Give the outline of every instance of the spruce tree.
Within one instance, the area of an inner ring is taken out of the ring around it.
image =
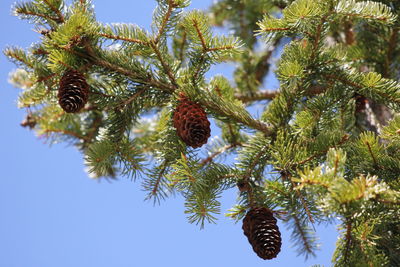
[[[317,246],[313,225],[338,219],[342,225],[332,262],[337,266],[400,266],[400,116],[396,114],[400,109],[400,37],[400,2],[395,0],[360,1],[353,0],[221,0],[216,2],[205,12],[190,9],[190,0],[159,0],[153,15],[152,30],[148,31],[134,24],[106,24],[96,20],[94,8],[89,0],[77,0],[67,3],[62,0],[33,0],[16,4],[13,8],[15,15],[34,24],[42,39],[28,48],[8,47],[3,52],[19,67],[11,76],[12,83],[23,89],[18,100],[18,107],[27,109],[27,116],[21,125],[32,129],[52,142],[69,142],[82,152],[91,177],[97,179],[123,177],[137,178],[148,193],[147,198],[157,202],[172,194],[181,194],[185,199],[185,207],[189,222],[203,226],[207,222],[215,222],[215,215],[221,212],[219,198],[227,189],[237,188],[238,201],[226,215],[236,221],[243,221],[243,230],[255,252],[264,259],[278,258],[281,242],[289,242],[290,237],[282,236],[276,224],[277,219],[290,227],[293,241],[302,255],[313,255]],[[236,67],[232,80],[220,75],[205,79],[210,66],[232,61]],[[273,73],[279,80],[279,90],[269,90],[267,76]],[[209,138],[210,122],[221,131],[218,138]],[[250,111],[256,102],[264,107],[260,115]],[[229,29],[228,35],[215,34],[214,27]]]

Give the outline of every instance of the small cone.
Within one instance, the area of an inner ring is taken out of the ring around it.
[[[30,127],[28,128],[32,129],[36,126],[36,122],[37,123],[35,119],[32,115],[28,114],[26,117],[20,124],[22,127]]]
[[[173,120],[173,124],[177,131],[177,135],[189,146],[196,148],[200,147],[205,144],[210,136],[210,123],[207,118],[205,110],[199,105],[189,100],[182,95],[176,108],[174,113]]]
[[[264,260],[271,259],[275,258],[281,250],[281,235],[279,229],[277,225],[277,220],[273,216],[272,212],[266,208],[253,208],[248,212],[243,220],[243,224],[242,228],[249,241],[257,255]]]
[[[70,70],[65,72],[60,81],[58,93],[59,104],[65,112],[70,113],[75,113],[82,109],[85,105],[87,103],[89,91],[89,86],[86,81],[85,77],[79,72],[74,70]]]

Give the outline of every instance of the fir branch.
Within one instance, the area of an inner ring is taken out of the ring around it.
[[[126,41],[128,42],[137,43],[137,44],[149,46],[149,42],[144,41],[142,40],[130,38],[125,37],[116,35],[108,34],[104,33],[100,33],[99,35],[106,38],[116,40]]]
[[[311,62],[313,62],[317,53],[321,39],[321,34],[325,23],[330,14],[326,14],[328,15],[323,16],[320,21],[316,29],[315,40],[314,38],[312,53],[310,58],[311,60]]]
[[[296,189],[293,180],[289,180],[291,181],[292,188],[296,193],[297,194],[308,217],[311,223],[314,224],[315,222],[313,217],[308,206],[308,205],[305,200],[303,195],[300,190],[301,189]]]
[[[372,150],[371,147],[370,143],[367,141],[365,141],[366,146],[367,145],[369,153],[370,153],[371,157],[373,160],[374,164],[376,167],[380,167]]]
[[[160,171],[159,172],[151,190],[146,198],[146,199],[150,199],[153,197],[154,197],[154,201],[159,201],[160,200],[158,196],[160,195],[159,193],[160,185],[164,176],[164,174],[167,170],[169,166],[167,161],[163,161],[165,162],[163,163]]]
[[[47,76],[42,77],[38,77],[36,81],[36,82],[40,83],[38,82],[44,82],[50,79],[51,79],[57,75],[58,74],[55,73],[51,74]]]
[[[33,16],[40,17],[46,20],[50,20],[58,22],[58,18],[52,17],[48,15],[35,12],[34,11],[22,10],[19,10],[21,9],[15,11],[19,14],[23,14],[29,16]]]
[[[99,57],[91,46],[86,46],[87,55],[86,55],[79,53],[77,54],[87,58],[89,57],[93,63],[99,66],[115,71],[124,75],[131,78],[136,79],[138,78],[138,74],[135,72],[118,65],[109,62]],[[151,74],[148,74],[145,82],[146,84],[167,92],[172,92],[176,89],[175,88],[168,85],[160,82],[154,79]]]
[[[345,240],[344,257],[344,263],[347,263],[349,260],[349,252],[352,246],[352,239],[353,241],[352,234],[352,224],[351,220],[347,218],[346,221],[346,229]]]
[[[211,95],[209,96],[212,97],[212,101],[205,99],[199,99],[199,102],[206,107],[212,110],[221,115],[228,117],[233,120],[244,125],[262,132],[267,136],[271,136],[273,133],[272,129],[268,125],[261,121],[253,118],[251,116],[248,112],[241,107],[237,105],[223,101],[220,97],[216,98]],[[237,111],[238,108],[242,112]],[[232,108],[237,109],[232,111]]]
[[[345,134],[341,139],[335,146],[331,146],[326,149],[315,154],[293,165],[296,166],[301,166],[310,161],[314,159],[319,156],[326,154],[331,148],[334,148],[341,145],[347,141],[349,140],[349,135]]]
[[[34,65],[29,59],[29,55],[26,54],[21,48],[13,47],[9,47],[4,50],[4,54],[8,57],[12,59],[14,59],[22,63],[31,69],[34,69]]]
[[[43,0],[47,6],[49,6],[52,11],[57,14],[58,18],[56,21],[59,23],[63,23],[65,20],[63,14],[61,13],[59,9],[54,6],[47,0]]]
[[[154,43],[157,44],[160,40],[161,37],[165,30],[167,24],[169,20],[172,13],[173,8],[176,6],[174,2],[174,0],[168,0],[168,8],[166,13],[164,17],[163,18],[161,26],[159,29],[158,33],[154,40]]]
[[[239,146],[243,146],[243,144],[238,142],[239,143],[235,143],[227,145],[223,147],[206,158],[201,161],[200,164],[202,166],[204,166],[212,162],[215,158],[221,154],[222,154],[231,149],[233,149]]]
[[[194,19],[192,20],[193,26],[195,29],[200,40],[202,48],[203,48],[203,52],[207,52],[208,48],[203,35],[200,30],[199,27],[197,20]]]
[[[121,107],[129,105],[130,103],[136,99],[148,89],[144,87],[145,88],[143,88],[134,94],[126,100],[117,106],[121,106]]]
[[[297,231],[297,232],[301,238],[303,244],[303,248],[306,250],[306,254],[314,254],[313,248],[311,244],[310,243],[309,238],[306,232],[303,228],[302,224],[299,217],[297,216],[296,211],[292,211],[291,217],[293,218],[295,227]]]
[[[292,29],[290,27],[286,27],[282,28],[283,27],[273,28],[267,28],[263,27],[265,28],[261,28],[260,32],[271,32],[284,31],[288,31]]]
[[[176,80],[171,68],[164,59],[157,45],[157,43],[151,42],[150,41],[150,45],[155,53],[157,57],[163,68],[164,72],[168,77],[174,88],[175,89],[179,88],[178,87]]]
[[[204,63],[205,59],[205,55],[207,52],[208,47],[207,46],[203,35],[200,30],[198,25],[197,20],[193,19],[192,22],[195,29],[200,40],[203,51],[203,52],[200,57],[198,65],[194,73],[193,77],[193,81],[197,81],[198,76],[200,73]]]
[[[60,133],[74,137],[78,139],[80,139],[84,141],[90,141],[90,139],[86,136],[82,135],[72,131],[63,129],[57,129],[51,128],[49,129],[45,129],[42,131],[46,134],[55,133]]]
[[[245,94],[241,93],[237,93],[236,92],[235,97],[243,102],[250,102],[264,100],[271,100],[275,98],[279,93],[279,91],[275,90],[261,90],[253,93]]]
[[[307,215],[311,223],[314,223],[314,220],[311,213],[309,208],[306,202],[305,201],[304,197],[299,188],[296,188],[295,182],[293,181],[289,172],[287,172],[283,171],[282,173],[281,171],[281,177],[283,181],[290,181],[292,190],[295,191],[298,196]]]

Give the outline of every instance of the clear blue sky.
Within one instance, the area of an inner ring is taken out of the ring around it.
[[[221,215],[217,225],[206,225],[204,231],[188,223],[184,211],[182,198],[169,198],[159,206],[153,206],[151,202],[144,202],[145,193],[141,191],[140,183],[136,183],[124,178],[110,183],[106,181],[99,182],[89,179],[84,171],[82,156],[74,147],[69,147],[65,144],[58,144],[50,147],[30,131],[19,126],[25,111],[16,109],[16,101],[19,89],[13,87],[7,83],[8,73],[16,67],[0,54],[0,152],[0,249],[0,267],[94,267],[163,266],[170,267],[203,266],[215,267],[272,266],[310,266],[314,264],[322,264],[329,266],[336,239],[335,226],[316,227],[323,246],[317,257],[306,261],[301,257],[297,257],[290,239],[290,234],[281,223],[283,240],[282,250],[277,259],[270,261],[263,261],[255,255],[241,229],[241,224],[235,224],[230,220]],[[132,22],[149,29],[155,1],[146,0],[94,0],[98,20],[105,22]],[[2,50],[7,45],[17,45],[25,48],[39,39],[38,34],[32,31],[33,26],[12,16],[10,10],[13,0],[0,0],[0,46]],[[231,191],[224,195],[222,209],[223,213],[235,203],[236,192]],[[190,8],[205,8],[211,4],[211,0],[193,0]],[[229,74],[225,71],[233,69],[222,66],[212,69],[210,75],[218,73]]]

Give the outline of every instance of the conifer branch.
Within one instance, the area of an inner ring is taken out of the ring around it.
[[[200,164],[202,166],[204,166],[212,162],[215,158],[221,154],[222,154],[231,149],[235,148],[239,146],[243,146],[243,144],[241,143],[232,143],[234,144],[230,144],[223,147],[206,158],[201,161]]]
[[[168,165],[167,161],[164,161],[164,163],[160,172],[159,173],[157,178],[152,189],[148,198],[151,198],[151,196],[157,196],[161,181],[163,178],[164,174],[166,171],[168,167]]]
[[[5,48],[4,54],[9,57],[14,59],[24,64],[31,69],[34,69],[34,67],[32,63],[25,58],[20,56],[21,55],[16,52],[24,52],[20,49],[17,50],[19,51],[14,51],[18,48],[14,48],[14,50],[11,48],[7,48],[6,50]]]
[[[178,86],[175,77],[172,72],[171,68],[165,61],[159,49],[158,48],[156,43],[152,42],[150,42],[150,45],[155,53],[163,68],[164,72],[168,77],[172,84],[175,90],[176,88],[177,90]]]
[[[352,225],[351,220],[347,218],[345,223],[346,225],[345,243],[344,254],[344,263],[348,263],[349,259],[349,252],[351,248],[352,244],[352,235],[351,233],[352,229]]]
[[[104,33],[100,33],[99,35],[106,38],[115,40],[119,40],[128,42],[137,43],[137,44],[149,46],[149,43],[145,41],[137,39],[129,38],[121,36],[108,34]]]
[[[293,165],[296,166],[301,166],[310,161],[314,159],[319,156],[325,155],[331,148],[334,148],[341,145],[347,141],[349,140],[349,135],[345,134],[347,135],[342,136],[341,141],[340,139],[339,143],[334,146],[331,146],[326,149],[315,154],[301,161]]]
[[[301,238],[303,244],[303,248],[305,249],[307,254],[313,254],[312,246],[309,242],[308,237],[307,239],[307,234],[304,230],[302,226],[301,222],[296,213],[296,211],[292,211],[291,217],[293,218],[294,222],[294,224]]]
[[[371,147],[370,143],[367,141],[364,143],[367,145],[369,153],[370,153],[371,157],[373,160],[375,166],[378,167],[379,167],[378,163],[372,150]]]
[[[37,83],[42,82],[44,82],[56,76],[58,74],[52,73],[54,74],[51,74],[47,76],[42,77],[38,77],[38,79],[36,81]]]
[[[81,135],[75,132],[69,130],[61,129],[55,129],[51,128],[49,129],[45,129],[44,132],[45,134],[56,133],[61,133],[67,135],[72,136],[78,139],[80,139],[86,141],[90,141],[90,140],[87,136]]]
[[[285,172],[285,171],[281,172],[282,181],[290,181],[292,190],[295,191],[298,196],[307,215],[311,223],[314,223],[314,220],[311,213],[307,203],[305,201],[304,197],[298,188],[296,188],[296,186],[294,182],[291,178],[291,176],[289,172]]]
[[[294,180],[290,180],[291,182],[292,188],[296,193],[297,194],[308,217],[311,223],[314,224],[315,222],[313,217],[311,213],[308,205],[305,200],[303,195],[300,191],[299,189],[295,189],[295,185],[293,181]]]
[[[57,22],[58,22],[58,18],[53,17],[48,15],[39,13],[32,11],[25,10],[25,11],[20,10],[16,10],[17,13],[26,15],[31,16],[35,16],[40,17],[44,19],[49,21],[50,20]]]
[[[264,100],[271,100],[275,98],[279,93],[279,91],[275,90],[261,90],[250,94],[245,94],[237,93],[236,92],[235,97],[243,102],[250,102]]]
[[[96,55],[96,54],[91,46],[86,46],[86,50],[88,53],[87,55],[81,54],[80,55],[90,59],[93,63],[99,66],[115,71],[133,79],[136,80],[138,77],[137,73],[118,65],[109,62]],[[145,83],[146,84],[167,92],[171,92],[172,93],[175,89],[175,88],[160,82],[154,79],[151,74],[148,74]]]
[[[143,88],[137,92],[127,99],[127,100],[120,104],[120,106],[127,106],[129,104],[142,94],[147,90],[147,88]]]
[[[58,18],[56,21],[59,23],[63,23],[65,20],[63,15],[60,11],[59,9],[58,9],[54,6],[47,0],[42,0],[47,4],[45,5],[49,6],[52,11],[57,14]]]
[[[288,27],[279,27],[277,28],[263,28],[259,31],[262,32],[269,32],[284,31],[288,31],[292,29]]]
[[[113,71],[115,71],[124,75],[131,78],[136,79],[138,78],[136,73],[128,69],[126,69],[120,66],[116,65],[104,60],[98,58],[94,60],[94,64],[109,69]],[[173,92],[174,88],[173,88],[154,79],[149,75],[148,74],[148,78],[145,84],[146,84],[167,92]]]
[[[327,15],[322,17],[320,22],[317,27],[315,37],[313,44],[313,48],[311,56],[311,62],[314,61],[319,45],[321,38],[321,34],[323,27],[324,23],[325,25],[326,20],[329,15]]]
[[[154,44],[158,44],[159,41],[161,37],[165,30],[167,24],[169,20],[172,13],[173,8],[176,6],[174,2],[174,0],[168,0],[168,8],[167,12],[164,17],[160,28],[159,29],[158,33],[154,40]]]

